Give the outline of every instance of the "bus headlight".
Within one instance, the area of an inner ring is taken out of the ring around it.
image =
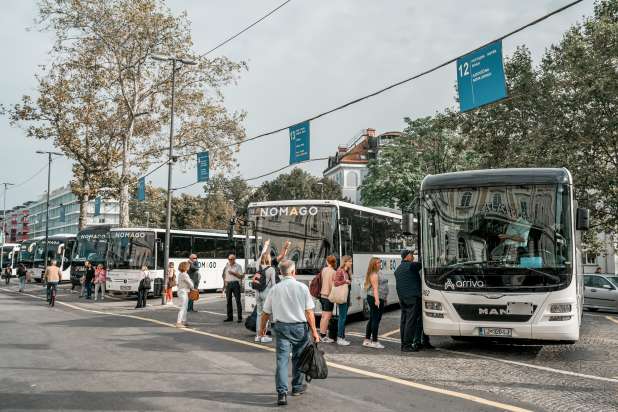
[[[425,309],[432,310],[441,311],[442,309],[442,305],[440,302],[430,301],[426,301],[425,304]]]
[[[570,303],[554,303],[556,304],[551,304],[550,309],[550,313],[570,313],[572,307]]]

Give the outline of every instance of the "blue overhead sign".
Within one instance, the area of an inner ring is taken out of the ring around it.
[[[143,177],[138,180],[137,196],[137,200],[140,201],[145,201],[146,194],[145,185],[145,177]]]
[[[205,182],[209,180],[209,166],[210,168],[209,159],[209,152],[202,152],[197,154],[197,178],[198,182]]]
[[[302,162],[310,159],[310,125],[309,121],[305,121],[289,128],[290,142],[290,158],[289,163],[292,164]]]
[[[100,215],[101,213],[101,198],[102,197],[98,196],[95,198],[94,207],[94,215],[95,217]]]
[[[502,44],[500,40],[457,59],[457,79],[460,107],[460,111],[464,112],[501,99],[506,97],[507,95],[502,53]]]

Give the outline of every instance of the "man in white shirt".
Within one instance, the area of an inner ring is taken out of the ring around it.
[[[272,288],[265,301],[262,316],[260,320],[260,336],[264,336],[266,332],[266,324],[271,318],[276,339],[276,388],[278,395],[278,405],[287,405],[288,377],[288,364],[290,351],[292,354],[293,370],[292,389],[292,396],[299,396],[305,392],[307,386],[303,384],[303,376],[299,369],[299,361],[300,355],[309,341],[309,328],[315,341],[319,342],[319,336],[315,324],[315,319],[313,310],[315,305],[306,285],[296,280],[295,263],[290,260],[283,260],[279,265],[282,276],[281,281]]]
[[[223,322],[229,322],[233,321],[233,314],[232,295],[235,299],[237,308],[238,323],[242,322],[241,286],[240,283],[244,277],[242,266],[236,263],[236,257],[234,254],[230,254],[228,258],[228,262],[224,268],[222,275],[224,282],[224,288],[226,292],[227,306],[227,317]]]

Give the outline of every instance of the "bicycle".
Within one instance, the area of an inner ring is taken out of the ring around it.
[[[47,284],[48,290],[48,296],[47,300],[50,307],[54,307],[55,306],[56,294],[57,290],[56,289],[56,284]]]

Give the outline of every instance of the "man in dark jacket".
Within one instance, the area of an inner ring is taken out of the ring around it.
[[[200,289],[198,287],[201,277],[199,270],[199,264],[197,259],[197,255],[193,254],[189,257],[190,268],[187,273],[191,279],[196,289]],[[188,305],[188,311],[193,312],[198,312],[194,309],[192,300],[189,300]]]
[[[401,350],[404,352],[414,352],[424,348],[431,348],[428,337],[423,333],[422,322],[422,291],[420,270],[422,266],[420,262],[414,262],[414,256],[410,250],[405,250],[401,252],[402,261],[395,272],[396,284],[396,288],[401,308],[400,334],[401,338]]]

